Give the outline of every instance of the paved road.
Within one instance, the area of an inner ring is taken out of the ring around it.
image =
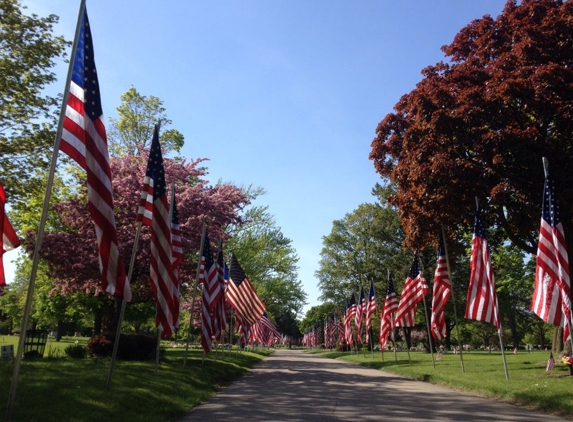
[[[565,420],[534,412],[515,406],[496,402],[422,382],[414,381],[381,371],[294,350],[277,350],[274,354],[261,362],[240,379],[221,391],[209,401],[197,407],[181,422],[206,421],[244,422],[298,421],[312,422],[325,421],[347,421],[352,422],[375,421],[488,421],[551,422]]]

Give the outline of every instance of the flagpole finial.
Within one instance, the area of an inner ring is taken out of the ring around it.
[[[478,196],[475,196],[476,208],[476,210],[479,210],[479,200]]]
[[[544,169],[544,173],[547,178],[548,169],[549,171],[549,166],[547,157],[542,157],[542,160]]]

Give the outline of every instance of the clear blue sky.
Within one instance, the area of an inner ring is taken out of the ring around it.
[[[200,1],[196,0],[93,0],[87,2],[105,117],[115,117],[121,94],[132,85],[143,95],[153,95],[162,99],[175,128],[185,135],[184,157],[208,157],[209,179],[214,184],[220,179],[239,185],[251,184],[265,188],[268,193],[257,201],[257,205],[268,205],[284,235],[291,239],[299,257],[299,276],[308,295],[308,307],[318,304],[319,292],[314,274],[318,267],[323,236],[330,234],[333,221],[356,209],[359,204],[373,201],[370,190],[380,179],[368,157],[376,126],[393,108],[402,95],[411,91],[420,80],[422,68],[444,59],[440,47],[451,42],[462,27],[485,14],[499,16],[505,4],[504,0],[335,1],[331,0]],[[72,0],[22,0],[30,11],[44,16],[52,12],[61,18],[54,32],[72,40],[80,1]],[[53,89],[63,92],[67,67],[63,64],[57,68],[59,82]],[[13,252],[5,255],[5,263],[15,256]]]

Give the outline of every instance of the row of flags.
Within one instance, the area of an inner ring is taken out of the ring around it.
[[[545,163],[545,182],[543,194],[543,207],[537,257],[535,286],[530,309],[546,322],[564,328],[563,342],[569,339],[573,322],[570,294],[570,282],[568,257],[559,209],[554,193],[553,182]],[[500,336],[502,329],[494,277],[486,232],[478,203],[474,224],[470,264],[471,271],[467,295],[465,318],[489,323],[495,326]],[[420,269],[418,254],[416,252],[399,301],[389,272],[386,297],[381,315],[379,343],[384,352],[389,336],[393,343],[395,327],[414,327],[417,305],[429,293],[429,287]],[[334,315],[324,323],[324,339],[325,347],[334,347],[335,343],[334,333],[339,333],[339,343],[350,345],[354,343],[351,319],[355,319],[356,337],[357,342],[362,343],[362,317],[365,313],[367,343],[371,329],[371,317],[377,311],[373,283],[371,283],[369,296],[367,302],[362,285],[358,303],[356,303],[354,294],[345,301],[344,321],[340,323],[339,330]],[[450,277],[444,240],[441,237],[438,248],[432,300],[430,330],[433,339],[438,341],[446,338],[447,332],[444,309],[447,302],[452,295],[452,285]],[[319,330],[313,329],[305,334],[308,345],[316,343]]]

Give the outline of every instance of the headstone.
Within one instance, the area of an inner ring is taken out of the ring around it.
[[[0,357],[3,359],[13,359],[14,357],[14,346],[12,345],[4,345],[0,346]]]

